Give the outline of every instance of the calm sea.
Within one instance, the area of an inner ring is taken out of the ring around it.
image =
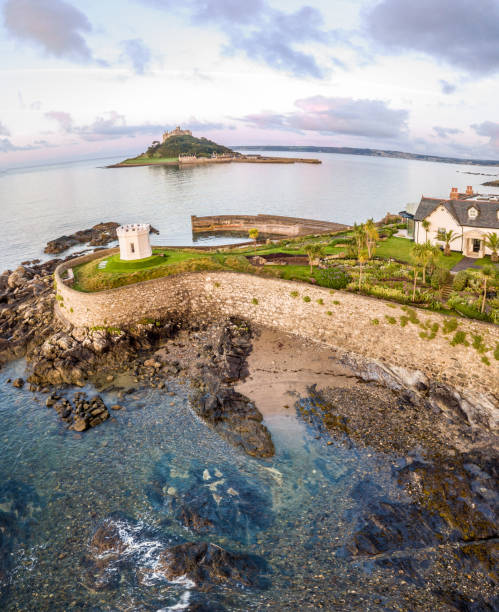
[[[95,160],[0,172],[0,200],[3,243],[0,252],[0,270],[14,267],[22,260],[42,256],[43,247],[48,240],[89,227],[101,221],[134,222],[149,222],[161,232],[153,240],[158,244],[187,245],[193,242],[189,215],[262,213],[292,215],[348,223],[364,220],[369,217],[380,218],[387,212],[397,212],[405,207],[406,203],[419,201],[421,194],[446,197],[452,186],[464,187],[469,184],[480,190],[494,191],[480,186],[490,177],[464,173],[469,172],[499,175],[498,168],[444,164],[407,160],[331,154],[308,154],[322,160],[322,164],[269,165],[233,164],[186,168],[166,167],[144,167],[107,170],[106,165],[116,162],[116,158]]]

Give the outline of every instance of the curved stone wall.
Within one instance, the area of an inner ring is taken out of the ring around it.
[[[341,351],[353,352],[371,359],[379,359],[389,364],[422,371],[432,378],[451,382],[459,388],[471,387],[499,394],[499,363],[491,355],[491,365],[482,364],[480,354],[469,345],[450,346],[449,337],[442,333],[443,316],[435,313],[418,311],[420,322],[438,322],[440,329],[433,340],[421,338],[422,327],[411,324],[401,326],[400,317],[405,314],[400,307],[381,300],[343,292],[331,293],[328,289],[287,281],[231,272],[201,272],[161,278],[97,293],[82,293],[64,285],[60,276],[63,270],[109,253],[115,253],[115,248],[62,264],[55,273],[59,297],[60,313],[68,322],[78,327],[113,326],[124,327],[145,318],[157,319],[172,316],[205,320],[228,315],[240,316],[258,324],[271,327],[326,344]],[[460,320],[459,329],[482,336],[486,345],[494,347],[499,343],[499,327],[474,321]]]

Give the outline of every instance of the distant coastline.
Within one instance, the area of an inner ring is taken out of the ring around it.
[[[397,151],[375,149],[363,148],[339,147],[313,146],[281,146],[263,145],[259,146],[251,145],[232,146],[234,150],[253,151],[297,152],[318,153],[331,153],[355,155],[381,157],[406,159],[444,163],[448,163],[468,165],[493,166],[499,166],[499,160],[484,160],[468,159],[430,155],[412,153]]]

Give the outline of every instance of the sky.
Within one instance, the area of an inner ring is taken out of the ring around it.
[[[131,0],[0,0],[0,167],[112,156],[120,157],[139,154],[165,130],[180,126],[225,145],[307,145],[366,147],[479,159],[499,159],[499,0],[310,0]]]

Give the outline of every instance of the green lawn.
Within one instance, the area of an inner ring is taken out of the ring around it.
[[[406,263],[413,264],[412,254],[412,250],[415,243],[411,239],[392,237],[379,243],[374,256],[381,258],[388,259],[392,258]],[[463,257],[462,253],[452,252],[448,257],[441,252],[437,261],[438,266],[451,270]]]
[[[74,288],[86,292],[92,292],[138,282],[185,271],[193,268],[190,264],[193,260],[202,261],[209,267],[213,260],[203,252],[199,251],[165,249],[155,250],[150,258],[134,261],[121,261],[118,254],[108,257],[104,257],[75,267],[73,271],[75,276]],[[105,267],[98,268],[105,261]],[[217,266],[216,262],[212,263]]]

